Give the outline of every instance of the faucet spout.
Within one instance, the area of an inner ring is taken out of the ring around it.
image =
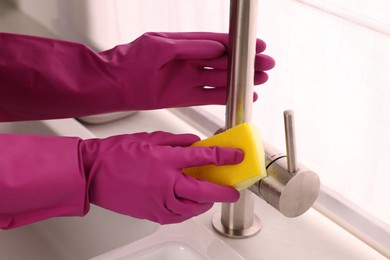
[[[254,69],[256,42],[258,0],[230,0],[230,7],[229,47],[229,90],[226,111],[226,130],[242,123],[251,121],[253,97],[253,87]],[[247,237],[252,236],[259,232],[261,227],[259,218],[254,213],[254,195],[247,188],[241,192],[240,200],[234,204],[227,203],[223,204],[221,213],[213,217],[213,225],[216,230],[222,234],[231,237]]]
[[[293,111],[285,111],[285,117],[287,152],[287,156],[281,156],[275,159],[272,150],[266,148],[266,159],[268,166],[267,172],[268,176],[253,185],[249,189],[241,190],[239,202],[222,204],[222,211],[213,217],[213,228],[223,235],[234,238],[243,238],[252,236],[258,233],[262,227],[259,217],[254,214],[254,193],[262,198],[287,217],[293,217],[301,215],[313,205],[319,193],[320,183],[318,176],[313,171],[305,170],[297,164],[296,159],[293,118]],[[251,121],[253,97],[253,85],[256,42],[258,0],[230,0],[230,9],[229,48],[229,90],[226,111],[226,130],[239,124]]]

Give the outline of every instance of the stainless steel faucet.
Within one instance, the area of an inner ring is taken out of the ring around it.
[[[268,176],[256,183],[251,187],[240,192],[241,196],[238,202],[231,204],[223,204],[221,212],[213,216],[213,226],[220,233],[228,237],[239,238],[249,237],[258,233],[261,228],[260,218],[254,214],[254,194],[262,198],[287,217],[296,217],[307,211],[314,203],[319,193],[320,183],[318,176],[297,163],[294,133],[294,113],[289,110],[284,113],[287,152],[287,157],[275,151],[270,147],[265,145],[267,172]],[[251,121],[253,97],[253,86],[257,22],[258,0],[231,0],[230,4],[229,53],[229,91],[226,112],[226,129],[230,128],[242,123]]]

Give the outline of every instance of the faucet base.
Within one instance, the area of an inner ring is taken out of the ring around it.
[[[234,229],[227,227],[222,223],[221,218],[221,213],[217,213],[213,216],[212,220],[212,224],[214,229],[220,234],[227,237],[232,238],[238,239],[251,237],[257,234],[261,229],[261,222],[260,218],[256,215],[254,213],[253,218],[253,222],[251,226],[247,228],[243,229]]]

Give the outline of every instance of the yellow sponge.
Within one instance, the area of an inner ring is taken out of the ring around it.
[[[266,177],[265,160],[264,148],[257,127],[249,123],[243,123],[227,130],[224,132],[192,144],[195,146],[217,146],[229,148],[240,148],[245,154],[243,161],[239,164],[218,166],[214,165],[209,165],[193,167],[184,169],[183,172],[199,179],[203,179],[214,183],[228,186],[232,186],[239,190],[246,188],[263,178]]]

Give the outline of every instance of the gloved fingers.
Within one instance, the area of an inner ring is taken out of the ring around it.
[[[173,216],[179,216],[186,219],[199,215],[207,211],[213,206],[213,202],[199,203],[195,201],[191,200],[188,200],[184,198],[176,197],[172,196],[172,198],[171,198],[165,202],[165,206],[167,210],[171,212]]]
[[[260,53],[264,51],[265,51],[266,47],[266,43],[262,40],[260,39],[256,39],[256,53]]]
[[[226,70],[208,69],[206,69],[199,72],[195,84],[198,85],[204,86],[219,87],[226,87],[227,85],[228,76]]]
[[[227,52],[228,48],[229,36],[227,33],[204,32],[151,32],[153,33],[146,33],[170,39],[176,39],[199,40],[209,40],[218,42],[224,45]],[[256,39],[256,53],[258,53],[262,52],[266,49],[266,45],[264,41],[260,39]]]
[[[211,40],[207,39],[197,39],[191,38],[189,39],[177,37],[178,38],[167,38],[162,36],[165,34],[159,33],[146,33],[143,37],[152,37],[156,44],[156,48],[160,48],[160,50],[162,45],[164,48],[163,54],[166,55],[165,60],[168,62],[175,60],[210,59],[218,57],[222,55],[225,51],[224,45],[216,41]]]
[[[242,161],[244,157],[244,153],[240,149],[230,148],[224,148],[216,146],[207,147],[197,146],[192,146],[190,147],[179,147],[182,149],[174,153],[174,158],[176,165],[179,169],[191,167],[198,166],[213,164],[218,166],[236,164]]]
[[[255,71],[265,71],[270,70],[275,67],[275,62],[273,58],[267,55],[266,55],[259,53],[255,55]]]
[[[261,72],[255,72],[254,79],[254,85],[259,85],[265,83],[268,79],[268,74],[264,72],[260,71]]]
[[[182,60],[186,59],[190,60],[197,59],[210,59],[215,58],[221,56],[224,52],[224,46],[218,42],[207,40],[177,40],[174,47],[175,49],[175,60]]]
[[[200,87],[195,87],[192,89],[188,91],[189,100],[190,100],[192,105],[211,105],[209,104],[218,105],[226,105],[227,97],[227,92],[226,88],[222,88],[218,87],[213,88],[208,86],[198,86]]]
[[[191,66],[195,66],[201,68],[199,71],[199,75],[196,79],[196,84],[217,87],[223,87],[227,85],[228,76],[227,75],[227,57],[220,57],[215,59],[200,61],[193,61]],[[272,69],[275,65],[275,61],[270,57],[259,53],[256,57],[255,68],[254,85],[259,85],[265,83],[268,79],[268,75],[264,71]]]
[[[182,199],[184,199],[198,203],[206,203],[223,202],[230,203],[235,202],[239,199],[240,195],[236,189],[232,187],[215,184],[204,180],[197,179],[183,173],[183,177],[178,179],[174,187],[176,196]]]
[[[222,70],[227,71],[228,67],[228,59],[227,55],[224,55],[213,59],[201,60],[195,60],[191,61],[191,64],[192,66],[197,68],[198,69],[211,69]]]
[[[169,39],[180,40],[207,40],[221,43],[223,45],[226,47],[228,46],[228,34],[224,33],[204,32],[152,32],[150,33],[146,33],[153,35]]]
[[[219,70],[213,69],[208,69],[198,73],[198,76],[195,83],[197,85],[214,87],[217,88],[226,87],[228,83],[228,76],[226,72],[226,71]],[[254,85],[259,85],[265,83],[268,79],[268,74],[262,71],[255,71],[254,76],[254,82],[253,80]]]
[[[228,68],[228,57],[227,55],[223,55],[214,59],[200,60],[196,60],[192,61],[192,65],[199,68],[211,68],[221,70],[227,70]],[[261,53],[257,53],[255,57],[255,71],[265,71],[270,70],[275,67],[275,62],[273,58],[267,55]]]
[[[153,144],[159,145],[178,146],[189,146],[196,142],[200,140],[200,139],[197,135],[191,134],[176,134],[164,132],[158,132],[156,133],[152,133],[153,137],[152,140]]]
[[[188,146],[200,140],[200,139],[197,135],[191,134],[176,134],[167,132],[159,131],[155,131],[157,132],[147,133],[136,133],[131,135],[135,137],[140,141],[142,141],[150,143],[155,145],[180,146]]]
[[[258,99],[258,95],[255,91],[253,94],[253,102],[256,102]]]
[[[191,104],[196,105],[208,105],[212,104],[217,105],[226,105],[227,101],[227,92],[226,88],[219,88],[221,87],[213,88],[204,87],[200,88],[200,87],[193,90],[195,91],[190,91],[189,94],[193,96],[195,100],[191,100]],[[255,91],[253,94],[253,102],[257,101],[258,99],[258,95]]]

